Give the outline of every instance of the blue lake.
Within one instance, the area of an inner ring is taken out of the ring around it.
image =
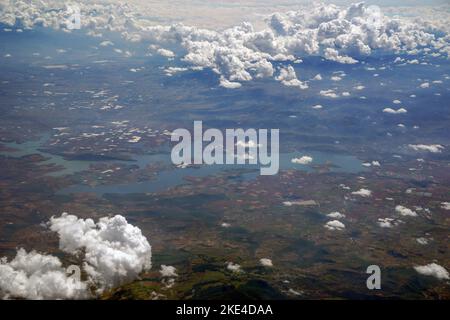
[[[194,167],[180,168],[175,167],[158,172],[155,178],[147,181],[119,184],[90,186],[85,184],[75,185],[59,190],[57,194],[67,194],[87,192],[101,195],[107,193],[149,193],[160,192],[187,183],[186,177],[204,177],[226,172],[239,173],[239,177],[244,180],[255,179],[260,173],[259,165],[225,165],[202,165]],[[314,165],[329,165],[329,170],[333,172],[356,173],[367,170],[355,156],[328,152],[310,151],[300,151],[280,154],[280,170],[302,170],[308,172],[314,171]],[[39,154],[49,159],[39,163],[43,165],[55,165],[62,166],[61,170],[50,173],[51,176],[60,176],[69,175],[88,170],[91,165],[103,161],[91,161],[69,160],[65,159],[61,156],[51,154],[38,150],[49,137],[45,136],[38,140],[20,144],[10,143],[5,145],[18,151],[0,153],[0,155],[18,157],[33,154]],[[134,164],[143,169],[150,164],[160,163],[171,165],[170,154],[131,155],[134,161],[120,161],[112,160],[108,162]],[[307,165],[295,164],[290,160],[305,155],[312,157],[313,161]]]

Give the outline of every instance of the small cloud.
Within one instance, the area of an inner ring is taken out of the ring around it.
[[[429,241],[427,238],[421,237],[416,239],[417,243],[418,243],[422,245],[426,245],[430,242]]]
[[[449,274],[447,270],[443,267],[435,263],[432,263],[427,265],[421,266],[415,266],[414,269],[420,274],[428,276],[432,276],[440,280],[448,280],[449,278]]]
[[[233,262],[227,262],[226,265],[227,263],[227,268],[228,270],[233,272],[238,273],[242,271],[241,268],[242,267],[238,264],[234,264]]]
[[[276,80],[281,82],[282,84],[286,86],[297,87],[301,89],[307,89],[308,87],[307,83],[303,82],[298,79],[295,71],[293,67],[289,65],[289,66],[280,69],[280,74],[275,78]]]
[[[242,85],[242,84],[238,82],[234,82],[230,81],[223,77],[221,77],[220,80],[220,86],[225,88],[228,89],[236,89],[241,87]]]
[[[288,290],[288,294],[296,296],[300,296],[304,293],[295,290],[291,288]]]
[[[178,275],[176,272],[176,268],[172,266],[162,265],[161,266],[160,273],[162,277],[167,277],[165,278],[172,277],[177,277]]]
[[[341,230],[345,229],[345,225],[341,222],[337,220],[331,220],[333,221],[329,221],[323,226],[326,228],[330,230]]]
[[[177,73],[182,72],[189,70],[188,68],[182,67],[169,67],[165,69],[164,68],[164,73],[168,76],[172,76]]]
[[[407,110],[404,108],[400,108],[396,110],[391,108],[387,108],[383,109],[384,114],[385,113],[396,114],[402,114],[407,113]]]
[[[337,98],[339,97],[336,93],[335,91],[330,89],[331,90],[322,90],[318,93],[321,93],[319,94],[325,97],[332,98]]]
[[[327,213],[327,217],[333,218],[336,219],[340,219],[345,218],[345,215],[340,213],[341,212],[332,212],[328,214]]]
[[[414,217],[417,216],[417,213],[414,211],[410,209],[400,205],[398,205],[395,207],[395,211],[401,215],[404,216],[410,216]]]
[[[353,195],[358,195],[364,197],[370,197],[372,193],[373,192],[369,190],[364,188],[361,188],[360,190],[352,192]]]
[[[313,160],[313,158],[309,156],[303,156],[299,158],[295,158],[291,159],[291,162],[295,164],[300,164],[305,165],[311,163]]]
[[[157,49],[156,52],[160,55],[164,57],[170,58],[174,58],[175,57],[175,53],[172,51],[167,49],[161,48]]]
[[[429,145],[419,144],[415,145],[411,144],[407,145],[412,149],[416,151],[425,151],[433,153],[441,153],[444,148],[442,145],[436,144]]]
[[[107,40],[104,41],[99,44],[99,45],[103,47],[112,46],[115,44],[111,41]]]
[[[392,228],[397,224],[395,220],[396,219],[388,218],[379,218],[377,222],[380,227],[385,228]]]
[[[262,258],[259,260],[261,265],[267,267],[273,267],[273,264],[271,259],[266,258]]]

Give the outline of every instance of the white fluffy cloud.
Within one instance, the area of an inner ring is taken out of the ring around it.
[[[395,211],[401,215],[404,216],[410,216],[414,217],[417,216],[417,213],[414,211],[410,209],[400,205],[398,205],[395,207]]]
[[[136,279],[140,273],[151,268],[151,247],[139,228],[128,224],[125,218],[119,215],[102,218],[96,223],[91,219],[80,219],[73,215],[64,213],[58,218],[51,217],[49,224],[51,230],[58,233],[60,249],[67,253],[83,258],[83,268],[87,276],[86,282],[68,275],[60,260],[56,257],[37,253],[33,251],[27,254],[24,249],[19,249],[15,258],[9,262],[4,257],[0,261],[0,291],[7,296],[31,299],[78,299],[90,297],[91,293],[89,289],[92,285],[97,289],[96,293],[100,293],[104,290]]]
[[[429,276],[432,276],[438,279],[443,280],[447,280],[450,278],[449,276],[449,272],[443,267],[435,263],[432,263],[427,265],[421,266],[415,266],[414,268],[418,273]]]
[[[90,297],[87,288],[87,284],[74,277],[68,275],[59,258],[49,255],[40,254],[33,251],[28,253],[23,249],[19,249],[15,258],[8,262],[5,258],[0,259],[0,291],[4,298],[47,299],[84,299]]]
[[[117,215],[111,218],[107,217],[101,219],[96,223],[91,219],[80,219],[73,215],[63,213],[60,217],[52,218],[49,223],[50,229],[58,233],[60,249],[67,253],[77,256],[83,260],[83,268],[87,277],[86,281],[82,281],[78,278],[68,274],[59,258],[49,255],[40,254],[33,251],[28,253],[24,249],[19,249],[15,258],[9,262],[4,258],[0,259],[0,291],[4,297],[34,299],[81,299],[92,296],[90,289],[94,285],[97,294],[104,290],[136,279],[141,272],[151,268],[151,248],[147,240],[142,234],[140,229],[129,224],[124,217]]]
[[[167,49],[159,48],[156,52],[160,55],[164,57],[172,58],[175,57],[175,53],[172,51]]]
[[[263,266],[268,267],[272,267],[273,265],[273,263],[271,259],[265,258],[261,258],[260,260],[260,264]]]
[[[395,220],[396,219],[388,218],[379,218],[377,222],[380,227],[385,228],[392,228],[397,224]]]
[[[425,48],[429,54],[438,51],[443,54],[449,53],[449,38],[444,24],[434,24],[429,21],[386,15],[360,2],[345,8],[327,4],[316,5],[303,10],[272,14],[266,20],[266,27],[257,32],[249,22],[220,31],[191,27],[180,24],[161,26],[156,26],[143,14],[133,6],[103,1],[95,4],[90,1],[79,1],[82,29],[86,29],[88,33],[98,35],[105,31],[111,31],[121,33],[124,39],[162,45],[169,44],[179,47],[184,53],[182,60],[198,67],[209,68],[230,82],[238,82],[249,81],[255,78],[274,77],[274,62],[283,61],[297,61],[306,56],[321,56],[327,59],[341,63],[357,63],[360,59],[373,54],[393,53],[398,54],[409,52],[421,53]],[[67,5],[56,0],[47,0],[28,2],[13,0],[0,6],[0,22],[10,26],[21,24],[25,30],[40,25],[57,29],[67,29]],[[298,80],[288,67],[277,76],[283,84],[303,88],[306,84]],[[162,54],[173,57],[175,53],[161,50]]]
[[[228,270],[233,272],[238,273],[242,271],[241,266],[238,264],[236,264],[232,262],[228,262],[227,261],[226,266]]]
[[[441,153],[444,148],[442,145],[436,144],[428,145],[422,144],[418,144],[414,145],[412,144],[407,145],[412,149],[416,151],[425,151],[433,153]]]
[[[341,230],[345,229],[345,225],[341,222],[337,220],[331,220],[333,221],[329,221],[323,226],[326,228],[330,230]]]
[[[352,192],[353,195],[358,195],[364,197],[370,197],[372,193],[373,192],[369,190],[364,188],[361,188],[360,190]]]
[[[233,82],[228,80],[222,76],[220,78],[220,86],[229,89],[236,89],[241,87],[242,85],[241,83],[237,82]]]
[[[402,114],[407,113],[407,110],[404,108],[400,108],[396,110],[391,108],[387,108],[383,109],[384,114],[385,113],[394,114]]]
[[[280,70],[280,74],[275,78],[276,80],[281,82],[282,84],[286,86],[297,87],[301,89],[307,89],[308,85],[302,81],[298,80],[296,73],[293,67],[289,65],[285,68],[281,68]]]
[[[427,238],[421,237],[420,238],[416,238],[417,243],[421,244],[422,245],[426,245],[430,242],[429,241]]]
[[[295,164],[300,164],[305,165],[311,163],[313,160],[313,158],[309,156],[303,156],[299,158],[295,158],[291,159],[291,162]]]
[[[101,219],[96,223],[91,219],[80,219],[73,215],[63,213],[60,217],[50,219],[50,229],[58,233],[60,240],[60,249],[68,253],[77,254],[84,252],[84,270],[88,275],[90,280],[96,284],[100,289],[110,288],[135,279],[142,271],[151,269],[151,247],[145,236],[143,236],[140,229],[129,224],[123,216],[117,215],[111,218],[106,217]]]
[[[321,93],[319,94],[325,97],[332,98],[337,98],[339,97],[337,93],[333,90],[331,89],[329,90],[322,90],[318,93]]]
[[[177,277],[178,275],[176,272],[176,268],[172,266],[162,265],[161,266],[160,273],[162,277]]]
[[[340,213],[341,212],[332,212],[328,214],[327,213],[327,217],[333,218],[336,219],[340,219],[345,218],[345,215]]]

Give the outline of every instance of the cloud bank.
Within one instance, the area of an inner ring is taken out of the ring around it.
[[[181,54],[181,60],[195,67],[210,69],[219,75],[223,87],[236,89],[239,83],[259,78],[274,78],[289,86],[307,89],[307,83],[298,80],[292,65],[281,69],[279,74],[275,76],[276,62],[301,62],[301,57],[312,56],[319,56],[338,63],[353,64],[371,55],[413,53],[440,53],[447,56],[450,51],[450,39],[448,33],[438,24],[420,19],[416,19],[387,16],[375,7],[357,3],[344,8],[326,4],[319,4],[303,10],[272,14],[265,18],[266,27],[259,31],[255,30],[252,24],[245,22],[237,26],[220,31],[211,30],[177,24],[164,26],[155,25],[136,9],[129,5],[104,2],[82,1],[78,3],[80,8],[82,28],[92,35],[99,36],[108,31],[118,32],[126,39],[133,42],[143,42],[154,45],[177,47]],[[13,0],[0,2],[0,22],[9,26],[19,26],[25,29],[41,26],[59,29],[67,31],[67,6],[61,2],[50,0],[31,2]],[[172,57],[176,54],[162,47],[159,51],[163,55]]]

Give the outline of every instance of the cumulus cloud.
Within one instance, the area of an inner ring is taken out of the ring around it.
[[[395,219],[389,218],[379,218],[377,222],[378,225],[383,228],[393,228],[393,227],[398,224],[396,223]]]
[[[353,58],[345,55],[340,55],[338,50],[337,50],[333,48],[325,48],[324,51],[324,57],[329,60],[345,64],[354,64],[358,62],[359,61]]]
[[[107,40],[104,41],[102,41],[99,45],[103,47],[112,46],[115,44],[111,41]]]
[[[83,261],[82,267],[87,278],[83,282],[78,275],[66,272],[73,267],[66,269],[58,257],[42,254],[32,251],[28,253],[23,249],[19,249],[15,258],[8,262],[6,258],[0,259],[0,291],[4,297],[32,299],[83,299],[91,297],[113,287],[136,279],[140,273],[151,268],[151,248],[147,240],[142,234],[140,229],[129,224],[124,217],[117,215],[111,218],[107,217],[102,218],[96,223],[91,219],[80,219],[73,215],[64,213],[59,217],[52,217],[48,224],[51,230],[57,233],[59,237],[59,246],[62,251],[75,256]],[[169,272],[171,267],[167,268],[165,272]]]
[[[260,264],[263,266],[268,267],[272,267],[273,265],[273,263],[271,259],[265,258],[261,258],[260,260]]]
[[[332,212],[328,214],[327,213],[327,217],[328,217],[336,219],[340,219],[345,218],[345,215],[339,212]]]
[[[396,114],[402,114],[407,113],[407,110],[404,108],[400,108],[396,110],[391,108],[387,108],[383,109],[384,114],[385,113]]]
[[[326,59],[340,63],[352,64],[373,54],[432,53],[446,54],[450,51],[449,40],[444,24],[436,26],[428,21],[388,15],[384,14],[361,3],[357,3],[344,8],[326,4],[319,4],[297,11],[271,14],[266,20],[266,27],[257,32],[249,22],[220,31],[211,30],[177,24],[164,26],[156,25],[137,9],[132,6],[118,3],[79,1],[82,28],[93,34],[100,34],[104,31],[111,31],[119,33],[128,41],[139,41],[151,44],[178,46],[183,52],[182,60],[196,67],[208,68],[231,82],[249,81],[255,78],[269,78],[274,76],[274,62],[300,61],[304,56],[320,56]],[[9,26],[20,25],[25,29],[41,26],[67,30],[67,5],[56,0],[45,0],[28,2],[13,0],[0,7],[0,22]],[[301,88],[307,85],[294,77],[288,66],[277,76],[283,84]],[[166,49],[158,49],[160,54],[169,57],[174,57],[173,52]]]
[[[427,238],[421,237],[420,238],[416,238],[417,243],[421,244],[422,245],[426,245],[430,242],[429,241]]]
[[[313,160],[313,158],[309,156],[303,156],[299,158],[295,158],[291,159],[291,162],[295,164],[300,164],[305,165],[311,163]]]
[[[321,93],[319,94],[325,97],[332,98],[337,98],[339,97],[337,93],[333,90],[331,89],[329,90],[322,90],[318,93]]]
[[[175,53],[172,51],[167,49],[159,48],[156,52],[160,55],[164,57],[172,58],[175,57]]]
[[[341,222],[337,220],[331,220],[333,221],[329,221],[323,226],[329,230],[341,230],[345,229],[345,225]]]
[[[442,145],[437,144],[427,145],[423,144],[419,144],[413,145],[415,144],[409,144],[408,147],[416,151],[425,151],[433,153],[441,153],[444,148]]]
[[[333,81],[340,81],[343,79],[339,76],[332,76],[330,79]]]
[[[414,211],[410,209],[400,205],[398,205],[395,207],[395,211],[401,215],[404,216],[410,216],[414,217],[417,216],[417,213]]]
[[[222,76],[220,78],[220,86],[229,89],[236,89],[241,87],[242,85],[241,83],[237,82],[233,82],[228,80]]]
[[[281,82],[283,85],[287,86],[298,87],[301,89],[307,89],[308,85],[302,81],[298,80],[296,73],[293,67],[289,65],[285,68],[281,68],[279,74],[276,78],[276,80]]]
[[[3,295],[3,298],[44,299],[84,299],[89,297],[89,293],[87,284],[76,277],[72,277],[68,275],[59,258],[49,255],[40,254],[34,251],[28,253],[23,249],[19,249],[14,259],[8,262],[6,258],[0,259],[0,291]]]
[[[440,280],[448,280],[449,278],[449,272],[443,267],[435,263],[431,263],[431,264],[420,266],[415,266],[414,269],[420,274],[428,276],[432,276]]]
[[[236,264],[232,262],[228,262],[227,261],[226,266],[228,270],[233,272],[238,273],[242,271],[241,266],[238,264]]]
[[[117,215],[111,218],[107,217],[102,218],[96,223],[91,219],[80,219],[73,215],[63,213],[59,218],[52,217],[49,223],[50,229],[58,234],[60,239],[59,246],[65,252],[76,255],[84,254],[84,263],[83,267],[90,280],[101,290],[113,287],[137,278],[140,273],[151,268],[151,246],[139,228],[129,224],[123,216]]]
[[[370,197],[372,193],[372,191],[364,188],[361,188],[360,190],[352,192],[353,195],[358,195],[364,197]]]
[[[169,278],[178,277],[178,275],[176,272],[176,268],[172,266],[162,265],[161,266],[160,273],[162,277]]]
[[[176,74],[182,72],[187,71],[190,69],[183,67],[168,67],[164,69],[164,73],[168,76],[170,76],[170,77]]]

